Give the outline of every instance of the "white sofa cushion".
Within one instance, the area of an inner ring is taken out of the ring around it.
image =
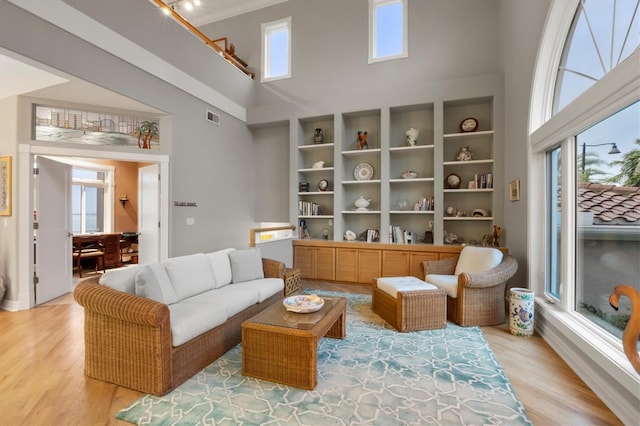
[[[131,294],[135,294],[135,276],[141,271],[142,267],[140,264],[135,266],[130,266],[114,269],[107,270],[99,279],[99,284],[104,285],[113,289]]]
[[[264,278],[256,280],[236,284],[232,287],[236,287],[249,286],[255,288],[258,292],[259,295],[258,302],[262,302],[275,294],[283,292],[284,286],[284,280],[279,278]]]
[[[178,299],[165,269],[162,264],[158,263],[145,264],[135,277],[135,294],[147,298],[163,303],[168,304],[176,303]]]
[[[226,322],[227,319],[226,310],[222,303],[216,304],[209,303],[205,304],[200,304],[179,302],[169,305],[170,315],[170,320],[172,335],[172,342],[173,346],[178,346]]]
[[[181,300],[215,288],[215,279],[209,258],[203,253],[198,253],[190,255],[170,258],[164,261],[163,264],[170,279],[171,284],[179,300]]]
[[[426,277],[426,282],[432,284],[445,291],[447,295],[453,298],[457,298],[458,279],[458,275],[450,275],[428,274]]]
[[[256,248],[232,251],[228,255],[230,260],[233,279],[233,283],[237,283],[255,280],[264,278],[264,272],[262,262],[262,258],[260,250]]]
[[[499,250],[494,248],[466,246],[461,251],[455,270],[454,274],[458,275],[463,272],[473,273],[474,272],[482,272],[487,271],[496,267],[501,263],[504,254]]]
[[[236,249],[233,248],[229,248],[206,254],[210,261],[215,279],[216,289],[232,283],[232,273],[230,260],[228,254]]]
[[[377,287],[381,290],[393,297],[397,299],[397,293],[399,292],[421,290],[437,290],[436,286],[427,283],[413,276],[406,276],[402,277],[383,277],[377,279]]]
[[[245,286],[229,285],[224,287],[210,291],[182,300],[181,303],[187,304],[204,305],[208,305],[223,304],[227,317],[230,317],[259,302],[260,295],[255,286]]]

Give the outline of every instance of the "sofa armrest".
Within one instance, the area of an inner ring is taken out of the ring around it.
[[[513,256],[505,255],[500,265],[488,271],[483,272],[469,273],[465,272],[458,275],[458,288],[463,287],[482,288],[493,287],[505,283],[516,273],[518,266],[517,261]]]
[[[271,259],[266,258],[262,258],[263,268],[265,278],[279,278],[284,279],[285,264],[283,262]]]
[[[444,259],[440,260],[428,261],[423,261],[420,265],[425,278],[427,274],[450,275],[454,274],[455,269],[459,256],[454,256]]]
[[[123,321],[153,327],[158,327],[164,324],[169,325],[169,310],[167,305],[149,299],[119,291],[110,288],[99,284],[92,280],[87,280],[80,283],[74,291],[74,298],[76,302],[85,308],[85,310],[108,316]]]
[[[84,309],[85,371],[86,376],[155,395],[163,395],[173,388],[172,337],[170,323],[170,312],[167,305],[145,298],[115,290],[99,284],[96,278],[80,283],[74,291],[74,298]]]

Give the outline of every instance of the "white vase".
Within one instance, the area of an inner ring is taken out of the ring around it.
[[[535,296],[533,291],[525,288],[510,288],[510,309],[509,313],[510,325],[510,333],[516,336],[528,337],[533,335],[534,329],[534,314]]]

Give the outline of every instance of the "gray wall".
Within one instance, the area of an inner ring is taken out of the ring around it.
[[[367,65],[367,0],[294,0],[201,28],[210,38],[227,37],[238,53],[259,76],[260,50],[260,24],[287,16],[293,16],[293,78],[262,85],[247,79],[234,69],[230,74],[201,42],[171,22],[164,21],[152,3],[121,0],[102,2],[65,1],[248,108],[249,130],[245,124],[223,113],[219,128],[203,120],[204,109],[216,109],[125,62],[5,2],[0,0],[0,46],[167,112],[173,124],[163,152],[171,156],[170,201],[197,201],[197,209],[171,207],[170,250],[172,256],[228,246],[245,246],[247,229],[258,221],[288,221],[288,119],[295,117],[426,102],[441,98],[464,98],[483,91],[477,82],[504,80],[504,180],[520,178],[522,182],[522,202],[504,204],[505,229],[504,240],[521,262],[518,285],[526,284],[527,119],[531,79],[540,35],[550,1],[500,0],[471,1],[467,0],[409,0],[409,58]],[[186,226],[186,217],[195,217],[195,226]]]
[[[235,44],[237,53],[260,76],[260,24],[292,15],[292,78],[263,84],[258,89],[254,103],[248,108],[248,120],[251,125],[299,117],[433,101],[439,99],[472,97],[483,89],[478,83],[484,75],[498,75],[504,83],[504,116],[496,122],[504,123],[502,151],[494,155],[503,162],[496,166],[504,177],[504,186],[514,179],[521,180],[521,202],[504,201],[502,216],[503,242],[519,260],[520,268],[510,285],[527,286],[527,170],[529,98],[537,52],[550,0],[532,2],[524,0],[469,1],[409,0],[409,58],[368,65],[367,61],[368,1],[322,0],[290,0],[283,3],[252,13],[203,26],[201,30],[211,38],[227,37],[228,41]]]
[[[540,39],[551,0],[540,0],[533,2],[526,0],[500,0],[500,33],[501,67],[504,73],[505,90],[504,145],[504,171],[506,183],[519,178],[521,183],[521,200],[516,202],[505,201],[504,210],[504,226],[508,231],[505,237],[511,253],[519,259],[519,268],[517,274],[510,282],[510,286],[527,286],[528,281],[527,246],[528,241],[527,228],[527,203],[529,191],[542,190],[544,188],[530,188],[528,184],[528,131],[531,87]],[[541,231],[543,218],[537,218]]]
[[[254,139],[246,124],[127,63],[5,1],[0,1],[0,46],[39,62],[166,112],[171,122],[169,134],[163,134],[162,153],[170,155],[169,203],[176,201],[192,201],[197,203],[198,208],[170,207],[170,228],[169,255],[173,256],[228,247],[247,247],[249,228],[255,227],[256,189],[256,152]],[[13,216],[9,218],[7,227],[0,226],[0,252],[8,257],[0,273],[9,274],[8,279],[12,286],[7,297],[14,301],[18,293],[15,277],[17,242],[15,230],[19,220],[29,220],[29,212],[19,212],[14,204]],[[11,140],[3,140],[3,154],[5,145],[15,147],[19,143],[29,143],[26,139],[19,140],[18,133],[29,134],[28,128],[15,132],[16,120],[2,112],[2,127],[8,130]],[[220,126],[205,121],[205,109],[211,109],[221,114]],[[184,40],[186,49],[202,45],[197,39]],[[186,226],[186,217],[195,217],[195,226]],[[281,217],[270,217],[272,221],[289,219],[286,214]],[[235,76],[237,71],[228,67]],[[198,56],[191,61],[197,63]]]

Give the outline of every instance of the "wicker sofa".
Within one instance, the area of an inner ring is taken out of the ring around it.
[[[74,291],[74,298],[85,310],[85,375],[150,394],[163,395],[172,390],[225,353],[241,341],[241,323],[282,299],[284,284],[284,264],[278,261],[257,257],[263,278],[250,276],[245,272],[256,267],[244,268],[242,262],[234,262],[232,257],[249,251],[229,249],[213,253],[193,255],[169,259],[161,264],[143,265],[108,272],[99,279],[92,278],[81,282]],[[170,288],[149,288],[148,271],[162,274],[164,269],[171,282]],[[203,261],[203,255],[211,264],[208,271]],[[194,295],[193,291],[202,290],[204,285],[209,288]]]

